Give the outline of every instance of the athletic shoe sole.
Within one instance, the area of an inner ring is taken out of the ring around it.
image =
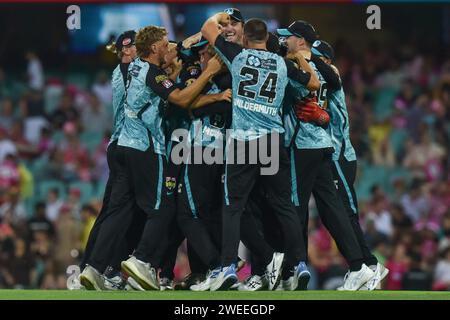
[[[311,278],[311,274],[308,272],[304,271],[299,275],[298,280],[298,284],[296,290],[298,291],[302,291],[307,290],[307,287],[309,282]]]
[[[93,291],[101,291],[101,289],[96,285],[95,281],[91,281],[91,279],[90,279],[84,275],[80,275],[80,281],[81,285],[85,287],[86,290]]]
[[[225,291],[231,288],[238,280],[236,277],[232,276],[231,276],[227,278],[222,282],[222,284],[216,289],[211,286],[211,291]]]
[[[125,272],[135,280],[143,289],[148,290],[159,290],[159,287],[147,282],[140,272],[135,268],[133,264],[128,264],[127,261],[122,261],[121,266],[122,270]]]

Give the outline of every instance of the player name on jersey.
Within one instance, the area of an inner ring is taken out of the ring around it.
[[[272,116],[276,116],[277,114],[277,108],[261,104],[254,102],[245,101],[241,99],[237,98],[236,97],[233,101],[234,106],[250,111],[252,111],[270,115]]]

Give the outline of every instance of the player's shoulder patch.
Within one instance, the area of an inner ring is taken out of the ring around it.
[[[173,86],[173,82],[170,80],[168,76],[164,74],[159,74],[161,75],[157,75],[155,78],[156,83],[161,84],[167,89]]]
[[[163,81],[162,84],[164,87],[168,89],[169,88],[173,86],[173,82],[169,79],[167,79]]]

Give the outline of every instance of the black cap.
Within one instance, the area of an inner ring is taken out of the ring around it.
[[[133,30],[128,30],[123,33],[116,39],[115,44],[116,47],[118,51],[121,51],[124,46],[134,45],[135,44],[135,40],[136,32]]]
[[[313,43],[311,51],[314,55],[323,56],[328,59],[333,60],[334,58],[334,51],[331,45],[328,43],[322,40],[317,40]]]
[[[225,9],[224,12],[230,15],[230,18],[238,22],[242,22],[243,23],[245,22],[243,17],[240,11],[241,10],[239,10],[235,8],[227,8],[229,9]]]
[[[302,20],[298,20],[294,22],[287,28],[285,29],[277,29],[277,34],[281,36],[287,37],[292,36],[302,37],[303,38],[310,43],[312,43],[317,40],[318,37],[316,32],[313,26],[307,22]]]
[[[271,32],[269,32],[268,34],[269,36],[266,45],[268,51],[274,53],[278,54],[280,50],[280,46],[278,37],[274,34]]]

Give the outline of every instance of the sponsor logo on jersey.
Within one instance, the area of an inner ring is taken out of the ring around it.
[[[143,67],[141,67],[137,65],[133,65],[130,71],[129,71],[131,75],[131,76],[136,77],[138,77],[139,73],[142,68]]]
[[[261,62],[259,58],[253,55],[249,55],[248,59],[247,60],[247,65],[253,66],[255,67],[259,67],[261,64]]]
[[[262,59],[253,55],[248,56],[246,64],[253,67],[271,70],[277,70],[277,63],[276,59],[268,58],[270,59]]]

